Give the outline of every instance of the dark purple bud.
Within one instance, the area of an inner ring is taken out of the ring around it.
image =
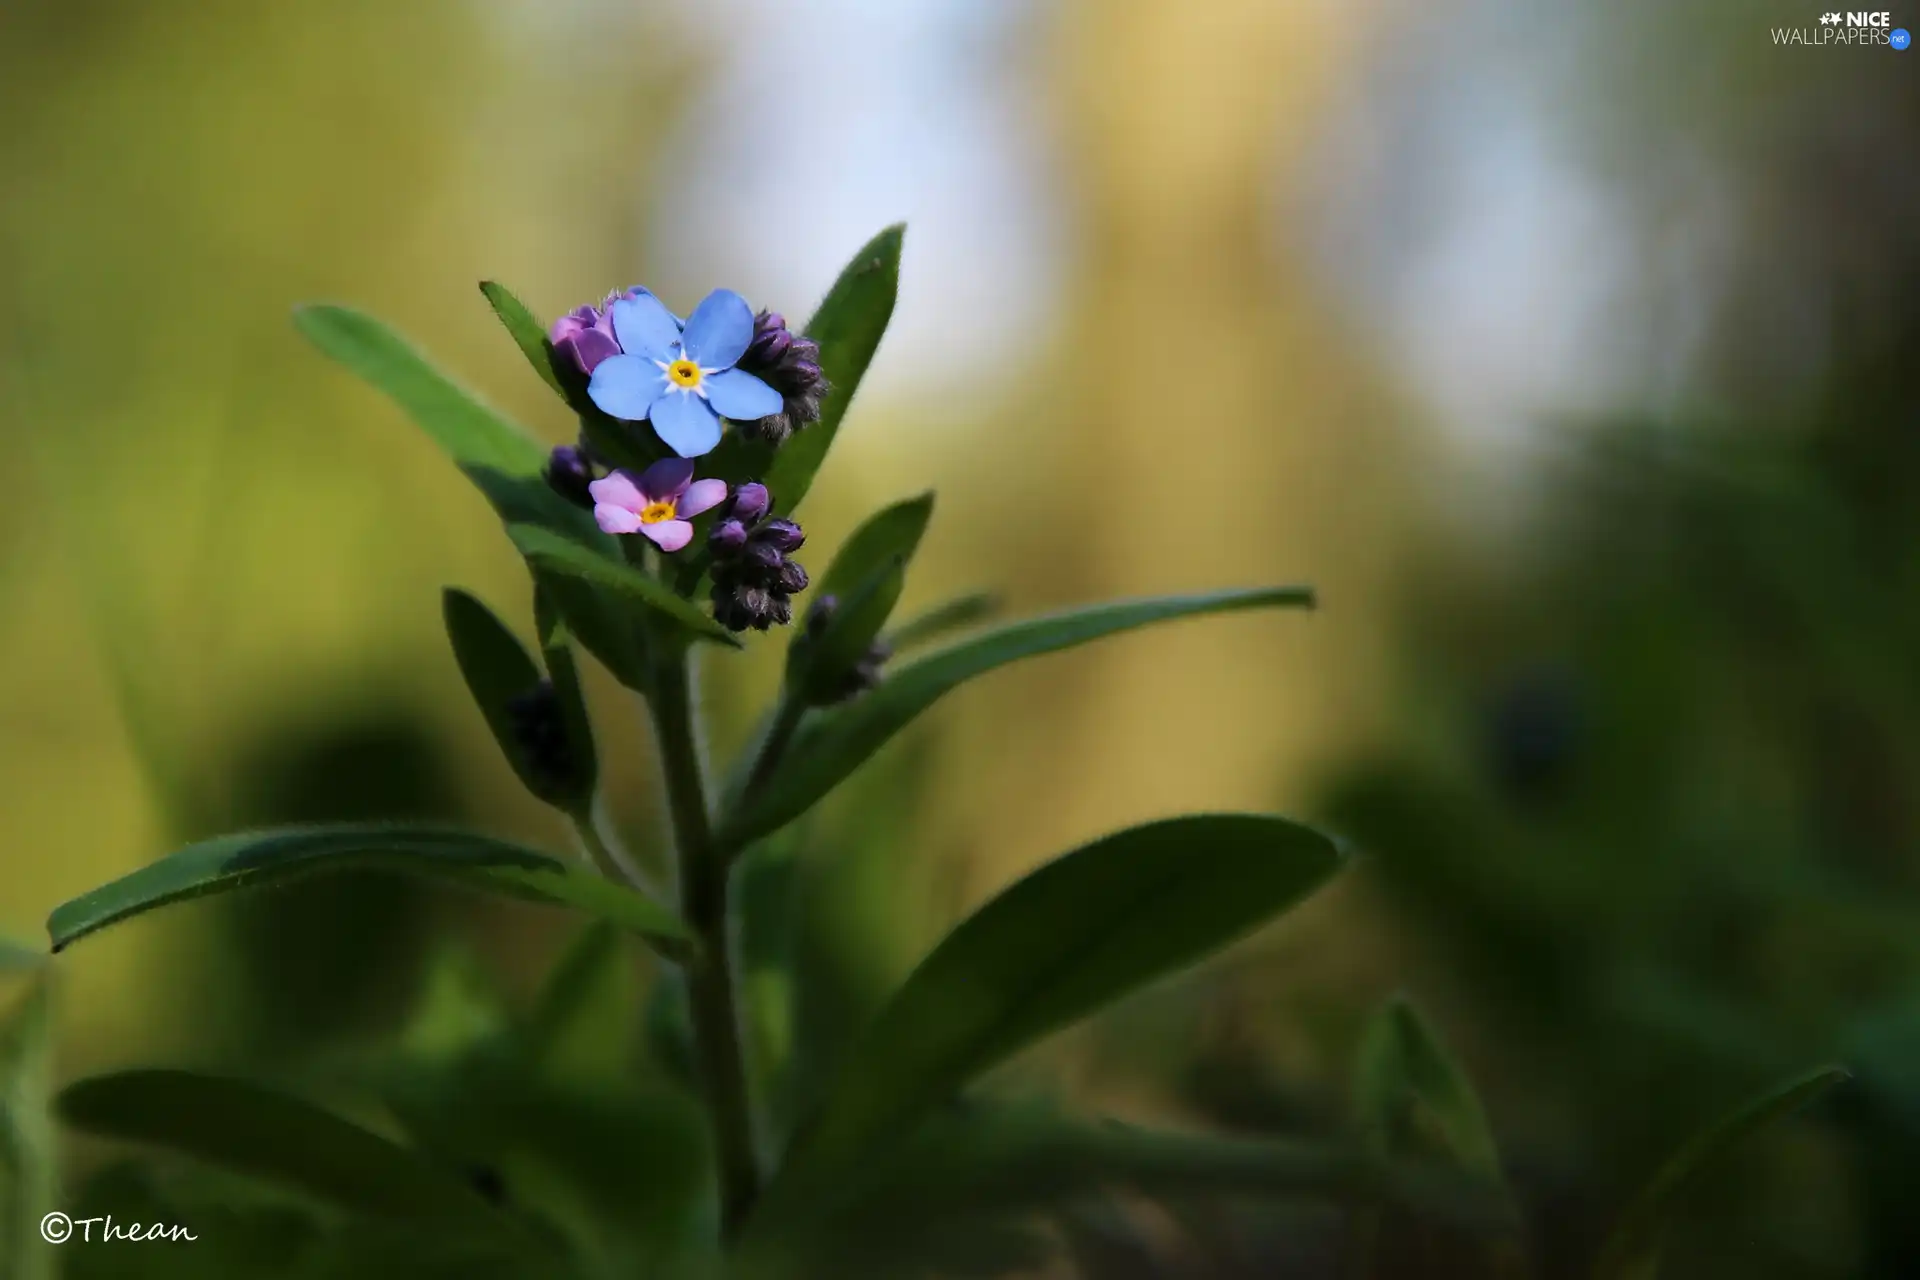
[[[737,521],[750,526],[762,518],[770,508],[771,503],[770,496],[765,486],[756,482],[747,482],[736,487],[723,514],[723,518]]]
[[[768,521],[753,531],[752,541],[772,546],[781,553],[790,553],[799,549],[805,542],[805,533],[795,522],[782,518],[775,518]]]
[[[579,447],[562,445],[552,449],[544,474],[547,484],[557,493],[575,505],[589,510],[595,505],[587,487],[595,478],[593,466]]]
[[[768,593],[768,618],[770,623],[783,626],[792,623],[792,611],[790,599],[783,591],[775,590]]]
[[[708,542],[710,550],[715,556],[726,557],[737,553],[746,543],[748,536],[747,527],[740,520],[729,518],[715,524],[709,534]]]
[[[798,562],[788,559],[783,561],[775,577],[775,585],[777,589],[788,594],[793,594],[806,590],[810,581],[807,571]]]
[[[769,578],[778,572],[785,561],[781,551],[769,543],[756,537],[750,540],[740,556],[743,566],[759,575]]]
[[[557,694],[551,682],[544,679],[530,690],[509,700],[506,709],[511,720],[514,738],[521,760],[537,789],[544,795],[563,793],[575,782],[574,757]]]
[[[747,432],[778,446],[795,431],[820,418],[820,401],[829,388],[822,373],[817,342],[787,330],[783,316],[764,310],[755,317],[754,335],[737,366],[766,382],[782,396],[782,411],[761,419],[746,427]]]

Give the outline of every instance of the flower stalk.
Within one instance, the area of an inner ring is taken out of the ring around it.
[[[693,718],[691,674],[684,648],[668,645],[656,661],[650,708],[661,762],[677,859],[682,915],[698,936],[702,954],[686,967],[695,1053],[714,1139],[719,1179],[722,1234],[732,1237],[751,1210],[760,1188],[760,1174],[731,962],[727,860],[714,841]]]

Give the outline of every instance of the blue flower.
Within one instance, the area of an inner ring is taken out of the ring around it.
[[[599,361],[592,371],[588,395],[605,414],[628,421],[650,421],[658,437],[681,458],[692,458],[709,452],[721,441],[721,417],[748,422],[782,411],[782,394],[757,377],[734,367],[754,337],[754,312],[739,294],[721,288],[701,301],[683,325],[654,295],[639,290],[612,302],[608,312],[622,352]]]

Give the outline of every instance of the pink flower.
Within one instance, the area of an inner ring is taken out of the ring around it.
[[[620,470],[587,486],[595,503],[594,514],[601,530],[611,534],[640,533],[668,553],[678,551],[690,542],[693,530],[689,520],[717,505],[727,496],[728,486],[716,477],[693,482],[694,462],[680,458],[668,458],[653,464],[637,477]]]
[[[572,358],[582,372],[590,375],[601,362],[621,352],[613,332],[610,317],[594,307],[583,306],[555,321],[549,332],[549,338],[556,349]]]

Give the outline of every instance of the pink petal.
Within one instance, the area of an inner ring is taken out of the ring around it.
[[[666,552],[675,552],[686,546],[692,538],[693,526],[684,520],[667,520],[641,527],[640,532]]]
[[[601,531],[611,534],[628,534],[638,531],[646,532],[651,536],[651,527],[643,527],[639,514],[624,507],[601,502],[594,507],[594,514]]]
[[[688,518],[698,515],[714,507],[726,498],[729,488],[725,481],[717,478],[709,478],[693,482],[676,504],[676,513],[679,517]]]
[[[595,502],[627,509],[636,513],[647,504],[647,499],[629,475],[622,471],[615,471],[606,477],[589,484],[588,489]]]

